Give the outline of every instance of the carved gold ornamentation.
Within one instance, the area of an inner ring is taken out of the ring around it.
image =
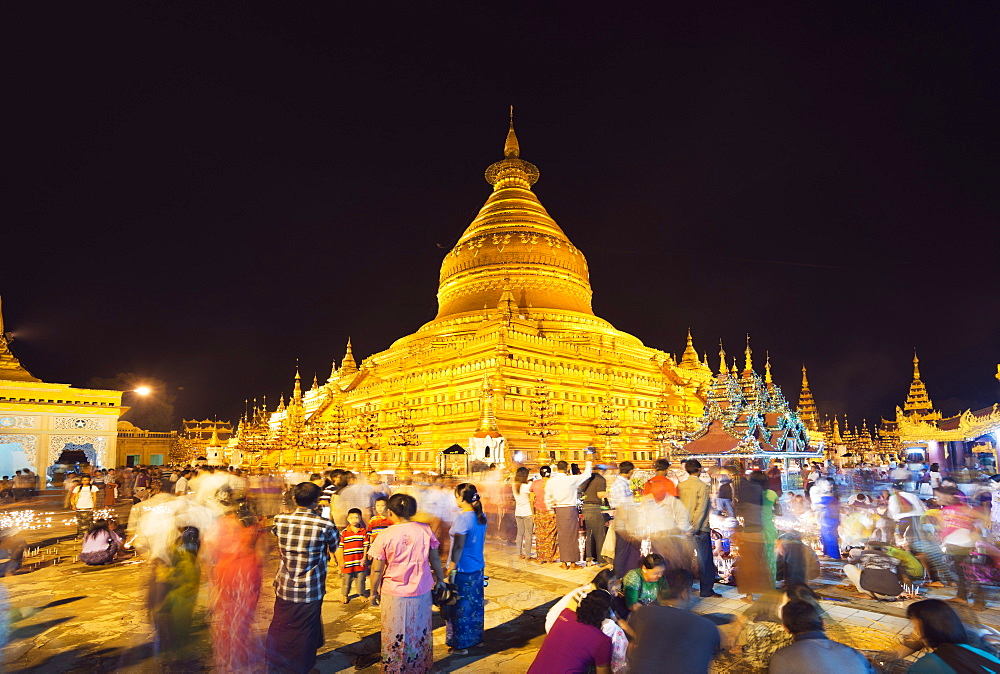
[[[20,444],[29,464],[30,462],[30,467],[34,467],[36,458],[37,446],[37,436],[33,435],[24,435],[4,434],[0,433],[0,444],[11,444],[15,443]],[[17,470],[23,466],[15,466]]]
[[[15,429],[32,429],[37,427],[37,418],[33,416],[10,416],[0,412],[0,431],[8,428]]]
[[[107,466],[107,438],[103,436],[77,435],[53,435],[49,437],[49,465],[55,464],[67,444],[80,445],[84,445],[91,444],[95,451],[97,461],[99,466]]]
[[[69,417],[55,417],[53,420],[53,428],[59,430],[106,430],[105,419],[99,418]]]

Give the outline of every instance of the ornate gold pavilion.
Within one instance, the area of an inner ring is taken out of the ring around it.
[[[440,451],[456,443],[469,448],[483,462],[535,462],[539,459],[584,460],[587,446],[599,447],[606,460],[630,460],[645,464],[660,456],[665,427],[686,428],[688,420],[700,417],[712,372],[693,347],[690,334],[681,357],[649,347],[593,313],[587,260],[541,203],[533,188],[539,177],[538,167],[522,159],[512,121],[504,145],[504,158],[486,168],[485,177],[493,189],[482,208],[445,257],[441,265],[436,318],[357,365],[350,342],[339,368],[335,363],[328,381],[302,392],[297,371],[292,398],[270,414],[258,409],[240,425],[248,429],[262,420],[279,443],[261,453],[264,463],[342,464],[420,470],[435,470]]]

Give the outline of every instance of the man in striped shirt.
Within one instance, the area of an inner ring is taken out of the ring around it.
[[[321,614],[322,601],[326,591],[327,566],[329,555],[336,552],[340,536],[334,524],[316,513],[321,491],[318,486],[310,482],[302,482],[292,487],[292,496],[297,507],[294,512],[275,516],[273,532],[277,537],[281,561],[274,583],[276,594],[274,613],[267,635],[266,656],[268,667],[277,671],[308,672],[315,666],[317,650],[324,642]]]

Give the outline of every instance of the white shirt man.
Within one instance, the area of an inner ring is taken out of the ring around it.
[[[566,473],[568,467],[565,461],[559,461],[555,470],[545,486],[545,496],[546,504],[549,508],[568,507],[576,507],[578,500],[578,487],[592,475],[592,461],[586,461],[585,470],[579,475],[570,475]]]
[[[569,564],[580,562],[579,535],[579,521],[577,507],[579,486],[592,475],[592,461],[587,461],[583,472],[579,475],[567,475],[568,464],[564,461],[559,461],[554,472],[545,486],[545,503],[555,513],[557,534],[559,543],[559,555],[564,568],[569,568]]]

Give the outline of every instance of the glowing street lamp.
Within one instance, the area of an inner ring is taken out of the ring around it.
[[[141,396],[147,396],[151,394],[152,390],[149,386],[142,385],[130,391],[136,393]]]

